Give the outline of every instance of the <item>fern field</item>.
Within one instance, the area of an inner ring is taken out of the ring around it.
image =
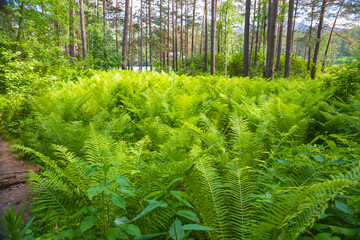
[[[209,77],[193,77],[154,73],[136,73],[129,71],[93,71],[73,82],[63,83],[37,96],[29,97],[28,114],[21,132],[21,144],[15,145],[21,154],[25,154],[40,166],[39,174],[32,171],[30,181],[33,189],[32,210],[36,218],[32,226],[34,239],[192,239],[196,240],[239,239],[269,240],[310,239],[360,239],[360,233],[360,104],[359,95],[351,95],[346,103],[335,96],[336,87],[317,80],[276,79],[272,81],[261,79]],[[4,101],[1,107],[10,111],[11,106]]]

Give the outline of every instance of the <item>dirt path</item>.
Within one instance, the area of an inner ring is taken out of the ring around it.
[[[16,205],[16,214],[26,204],[27,200],[30,190],[25,183],[27,177],[27,173],[28,169],[37,170],[36,166],[30,165],[26,165],[25,161],[17,160],[12,152],[8,142],[4,141],[0,135],[0,208],[5,209],[9,209],[11,205]],[[24,215],[24,219],[28,219],[31,213],[28,209]],[[3,223],[0,220],[0,227],[4,227]],[[2,213],[0,213],[0,217],[3,217]]]

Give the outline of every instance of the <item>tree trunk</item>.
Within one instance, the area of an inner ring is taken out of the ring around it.
[[[126,64],[127,60],[127,42],[128,30],[129,12],[129,1],[131,0],[125,0],[125,8],[124,25],[123,35],[122,48],[122,69],[125,69]]]
[[[118,0],[116,0],[116,7],[115,11],[116,11],[115,22],[115,26],[116,42],[116,50],[118,53],[118,10],[119,6],[118,4]]]
[[[148,18],[149,22],[149,52],[150,68],[151,72],[153,70],[152,57],[152,34],[151,17],[151,0],[149,0],[149,14]]]
[[[245,22],[244,39],[244,58],[243,56],[244,62],[243,61],[244,66],[244,70],[243,75],[245,77],[249,76],[249,37],[250,31],[249,33],[250,27],[250,14],[251,0],[246,0]]]
[[[259,38],[260,24],[261,22],[260,21],[261,5],[259,0],[258,7],[258,12],[257,17],[258,15],[257,19],[258,17],[257,24],[256,36],[255,47],[255,53],[254,66],[257,67],[258,53]]]
[[[140,25],[141,31],[140,29],[141,33],[140,48],[140,70],[142,73],[143,63],[143,0],[141,0],[140,7],[141,8],[140,11],[141,12],[140,15],[141,15],[140,20],[141,21]]]
[[[160,22],[159,26],[160,25],[159,27],[160,43],[159,42],[160,48],[160,52],[159,56],[160,54],[159,60],[160,70],[162,70],[162,58],[161,60],[162,52],[162,46],[163,42],[162,35],[162,0],[160,0]]]
[[[275,55],[276,35],[276,25],[277,21],[278,9],[279,1],[277,0],[269,0],[269,6],[268,13],[269,17],[268,30],[267,49],[266,68],[265,74],[265,78],[273,78],[274,76],[274,61]]]
[[[73,58],[75,57],[75,48],[74,27],[74,8],[73,4],[74,4],[73,0],[70,1],[69,19],[69,36],[70,40],[69,49],[70,57]],[[73,59],[71,59],[71,62],[73,62]]]
[[[294,34],[295,30],[296,17],[297,17],[298,4],[299,0],[296,1],[295,11],[293,23],[292,32],[292,36],[291,49],[291,53],[293,50]]]
[[[293,22],[294,4],[294,0],[289,0],[288,19],[287,39],[286,42],[286,51],[285,68],[285,72],[284,77],[286,78],[290,76],[291,68],[291,64],[292,46],[292,34]]]
[[[204,72],[208,71],[207,70],[208,64],[208,13],[207,4],[207,0],[205,0],[204,15],[205,13],[205,33],[204,46],[205,44],[204,53],[204,65],[205,63]]]
[[[200,42],[199,53],[201,56],[202,52],[202,45],[204,33],[204,16],[202,20],[201,31]]]
[[[130,16],[129,14],[130,21],[129,32],[128,47],[128,51],[130,54],[130,58],[129,56],[127,63],[128,61],[128,65],[127,69],[131,69],[132,70],[131,68],[132,64],[131,60],[132,56],[132,31],[133,29],[132,24],[133,26],[132,21],[133,17],[132,16],[132,8],[133,8],[132,4],[132,0],[131,0],[130,5]]]
[[[106,23],[107,25],[106,17],[107,19],[106,12],[106,0],[103,0],[103,26],[104,38],[104,42],[106,42]]]
[[[167,66],[170,67],[169,53],[170,51],[170,0],[168,0],[168,16],[167,29],[168,27],[167,32]]]
[[[212,7],[211,10],[211,75],[214,75],[215,73],[215,46],[216,28],[216,0],[211,0]]]
[[[314,79],[316,75],[317,65],[320,48],[320,43],[322,35],[323,24],[327,0],[323,0],[322,3],[320,18],[317,33],[317,39],[314,54],[312,71],[311,72],[311,78]]]
[[[284,18],[280,20],[282,21],[281,22],[279,27],[278,36],[278,42],[276,54],[277,58],[275,70],[278,71],[276,72],[280,71],[280,65],[282,50],[282,42],[283,28]],[[282,8],[282,10],[281,14],[284,16],[285,8]],[[282,5],[285,5],[286,1],[287,0],[283,0]]]
[[[180,4],[181,10],[181,19],[180,17],[181,25],[180,41],[180,52],[182,64],[182,67],[184,63],[184,59],[183,44],[184,46],[183,39],[183,0],[181,0]]]
[[[253,20],[251,32],[252,32],[251,36],[251,40],[250,55],[250,62],[252,61],[253,51],[254,40],[255,36],[254,38],[255,32],[255,25],[256,11],[257,1],[255,0],[254,7],[254,11]]]
[[[175,53],[175,19],[174,2],[176,0],[172,0],[172,47],[173,57],[172,55],[173,59],[173,71],[175,71],[175,60],[176,62]]]
[[[310,68],[310,65],[311,61],[310,63],[311,55],[311,43],[312,29],[314,16],[315,0],[313,0],[312,6],[311,17],[311,22],[309,32],[309,41],[308,58],[308,65],[307,69],[309,72]]]
[[[178,20],[178,3],[176,0],[175,5],[175,11],[176,9],[175,14],[176,12],[175,17],[175,53],[176,51],[175,60],[175,71],[179,70],[178,69],[178,28],[177,24]]]
[[[83,53],[83,59],[86,59],[87,57],[87,53],[86,36],[85,24],[84,11],[83,0],[80,0],[80,12],[81,28],[82,43]]]
[[[196,0],[194,0],[193,10],[193,14],[192,29],[192,39],[191,52],[191,56],[193,56],[194,52],[194,41],[195,25],[195,16],[196,4]]]
[[[225,76],[227,76],[227,22],[228,12],[229,6],[229,2],[227,2],[227,4],[225,14],[225,34],[224,47],[225,63],[224,70],[225,68]]]
[[[342,8],[344,1],[345,0],[341,0],[343,1],[341,3],[335,19],[333,25],[332,29],[330,33],[330,34],[326,48],[324,56],[324,60],[322,65],[322,69],[320,69],[324,72],[326,64],[327,56],[331,41],[332,37],[336,24],[337,20]]]

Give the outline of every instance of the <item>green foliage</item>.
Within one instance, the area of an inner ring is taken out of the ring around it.
[[[75,82],[63,83],[39,95],[28,98],[32,116],[27,116],[23,136],[24,142],[29,148],[19,147],[27,152],[41,167],[40,174],[33,173],[31,179],[35,192],[33,210],[39,217],[33,228],[40,229],[35,237],[62,238],[115,238],[146,239],[167,237],[173,239],[294,239],[299,236],[308,237],[312,234],[329,234],[342,237],[345,233],[351,236],[349,218],[355,219],[358,212],[357,204],[359,171],[359,101],[353,97],[350,105],[333,98],[336,88],[323,86],[323,82],[303,79],[276,79],[270,82],[260,78],[228,78],[217,76],[201,76],[195,77],[113,70],[108,72],[92,71]],[[321,230],[315,228],[316,224],[328,225]],[[328,215],[334,210],[342,215]],[[349,196],[346,201],[340,196]]]
[[[11,240],[15,240],[22,239],[27,236],[25,235],[31,234],[31,230],[29,230],[30,227],[35,218],[36,217],[32,217],[27,220],[22,224],[23,216],[24,213],[27,207],[27,205],[25,205],[19,212],[16,216],[15,210],[15,206],[10,206],[12,207],[8,210],[2,210],[2,213],[4,216],[3,220],[2,217],[0,220],[6,225],[7,229],[0,228],[0,237]]]

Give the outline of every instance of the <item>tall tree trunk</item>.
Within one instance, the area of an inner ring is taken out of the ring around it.
[[[152,30],[151,21],[152,23],[151,18],[151,0],[149,0],[149,18],[148,16],[149,24],[149,52],[150,68],[151,72],[153,70],[152,57]]]
[[[256,36],[255,47],[255,53],[254,66],[257,67],[258,53],[259,37],[260,26],[261,22],[260,20],[261,18],[260,19],[261,8],[261,4],[260,0],[259,0],[258,5],[258,10],[257,19],[258,17],[257,24]]]
[[[70,57],[73,58],[75,57],[75,48],[74,27],[74,4],[73,0],[70,0],[69,20],[69,34],[70,42],[69,47]],[[73,62],[73,59],[70,61]]]
[[[172,47],[173,57],[172,55],[173,61],[173,71],[175,71],[175,60],[176,62],[175,54],[175,19],[174,2],[176,0],[172,0]]]
[[[276,25],[277,21],[278,9],[279,1],[277,0],[269,0],[269,6],[268,13],[269,17],[268,30],[267,49],[266,68],[265,74],[265,78],[273,78],[274,76],[274,61],[275,55],[276,35]]]
[[[202,20],[201,31],[200,42],[199,53],[201,56],[202,52],[202,46],[204,31],[204,16]]]
[[[283,28],[284,18],[280,20],[282,21],[281,22],[279,27],[278,36],[278,42],[276,54],[277,58],[276,65],[275,69],[277,72],[280,71],[280,65],[282,49],[282,42]],[[285,8],[282,8],[282,10],[281,14],[284,16]],[[285,5],[286,1],[287,0],[283,0],[282,5]]]
[[[244,58],[243,56],[244,62],[244,69],[243,76],[245,77],[249,76],[249,37],[250,31],[249,33],[250,27],[250,14],[251,0],[246,0],[245,22],[244,33]]]
[[[83,0],[80,0],[80,12],[81,28],[82,43],[83,53],[83,59],[86,59],[87,57],[87,52],[86,35],[85,24],[84,11]]]
[[[103,0],[103,26],[104,38],[104,42],[106,42],[106,26],[107,22],[106,19],[107,19],[106,12],[106,0]]]
[[[228,16],[229,2],[227,2],[227,4],[225,14],[225,33],[224,31],[225,35],[224,46],[225,64],[224,68],[225,70],[225,76],[227,76],[227,20]]]
[[[339,9],[338,11],[332,27],[326,48],[324,56],[324,60],[322,65],[322,69],[320,70],[324,71],[325,69],[326,64],[327,56],[331,41],[332,37],[336,24],[338,18],[342,8],[344,1],[345,0],[342,0],[341,5],[340,3]]]
[[[211,75],[214,75],[215,73],[215,46],[216,28],[216,0],[211,0],[211,38]]]
[[[311,78],[314,79],[316,75],[317,65],[320,48],[320,43],[322,35],[323,24],[327,0],[322,0],[322,5],[321,10],[319,23],[317,33],[317,37],[315,49],[314,54],[312,71],[311,72]]]
[[[195,12],[196,8],[196,0],[194,0],[193,10],[193,14],[192,29],[192,39],[191,52],[191,56],[193,56],[194,52],[194,41],[195,25],[195,16],[196,10]]]
[[[294,4],[294,0],[289,0],[288,20],[287,38],[286,43],[286,51],[285,68],[285,72],[284,77],[286,78],[290,76],[291,68],[291,64],[292,46],[292,34],[293,22]]]
[[[140,16],[141,14],[140,19],[141,23],[140,24],[141,32],[140,49],[140,70],[142,73],[143,63],[143,0],[141,0],[140,7],[141,8],[140,11],[141,11]]]
[[[125,69],[126,64],[127,60],[127,44],[128,30],[129,12],[129,1],[131,0],[125,0],[125,8],[124,25],[123,35],[122,48],[122,69]]]
[[[207,0],[205,0],[204,15],[205,13],[205,33],[204,46],[205,44],[204,53],[204,62],[205,66],[204,71],[205,72],[207,71],[208,63],[208,15]]]
[[[297,17],[298,4],[299,0],[296,0],[295,12],[294,17],[292,31],[292,36],[291,49],[291,53],[293,50],[294,34],[295,30],[296,17]]]
[[[163,42],[162,35],[162,0],[160,0],[160,24],[159,28],[160,44],[159,42],[160,48],[160,52],[159,56],[160,54],[159,60],[160,70],[162,70],[162,58],[161,60],[162,52],[162,46]]]
[[[184,46],[183,39],[183,0],[181,0],[180,4],[181,10],[181,19],[180,17],[181,25],[181,34],[180,39],[181,37],[180,42],[180,52],[182,64],[183,67],[184,61],[184,57],[183,44]]]
[[[250,62],[252,61],[253,53],[253,49],[255,34],[255,26],[256,20],[255,22],[256,16],[256,12],[257,0],[255,0],[254,7],[253,21],[252,28],[251,40],[250,55]]]
[[[176,9],[175,14],[176,12],[175,17],[175,53],[176,51],[175,60],[175,71],[179,70],[178,69],[178,28],[177,24],[178,20],[178,1],[176,1],[175,4],[175,11]]]
[[[116,7],[115,12],[116,10],[115,23],[115,28],[116,30],[115,29],[116,39],[116,50],[118,53],[118,11],[119,7],[118,0],[116,0]]]
[[[95,30],[96,32],[97,25],[98,11],[98,0],[96,0],[95,3],[95,14],[94,18]]]
[[[132,21],[133,17],[132,16],[132,8],[133,8],[132,4],[132,0],[130,0],[130,16],[129,14],[130,22],[129,31],[128,48],[128,52],[130,53],[130,57],[128,58],[127,65],[128,63],[127,69],[131,69],[132,71],[131,67],[132,63],[131,65],[132,52],[131,50],[132,48],[132,28],[133,30],[132,24],[133,26]]]
[[[168,27],[167,32],[167,66],[170,67],[170,59],[169,61],[170,53],[169,55],[170,49],[170,0],[168,0],[168,16],[167,29]]]
[[[311,18],[311,22],[309,32],[309,41],[308,58],[308,65],[307,69],[308,71],[310,70],[311,56],[311,43],[312,31],[314,15],[315,2],[316,4],[315,0],[313,0],[312,5]]]

